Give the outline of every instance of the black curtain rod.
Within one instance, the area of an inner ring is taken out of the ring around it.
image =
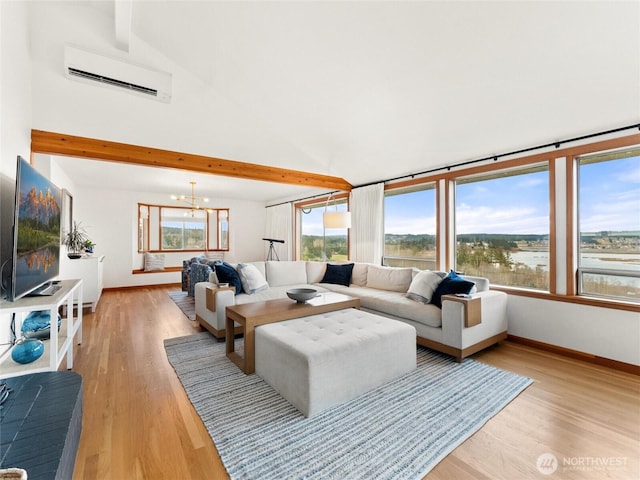
[[[488,160],[492,160],[497,161],[499,158],[511,156],[552,147],[558,148],[563,144],[579,141],[636,128],[640,129],[640,123],[630,125],[613,129],[562,140],[500,154],[487,156],[488,157],[461,162],[450,165],[435,168],[415,173],[400,176],[381,181],[375,181],[355,186],[352,188],[359,188],[381,183],[386,183],[408,178],[413,178],[427,174],[459,167],[484,162]],[[265,208],[282,205],[283,204],[297,202],[322,196],[329,195],[335,191],[324,194],[320,194],[289,201],[283,202],[265,207]]]
[[[600,136],[636,128],[640,129],[640,123],[627,126],[572,138],[522,149],[472,160],[461,162],[416,173],[408,174],[385,180],[384,183],[395,181],[408,178],[414,178],[418,176],[445,170],[449,171],[453,168],[484,162],[488,160],[492,160],[497,161],[499,158],[511,156],[551,147],[559,148],[562,144],[589,139]],[[357,188],[376,184],[381,182],[378,181],[356,186],[352,188]]]
[[[309,196],[300,198],[294,200],[286,201],[271,205],[265,206],[265,208],[273,207],[285,204],[303,201],[303,200],[307,200],[320,197],[325,197],[331,195],[331,194],[339,192],[341,190],[335,190],[333,191]]]

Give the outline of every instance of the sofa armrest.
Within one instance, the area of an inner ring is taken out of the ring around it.
[[[481,292],[489,291],[490,287],[490,283],[488,278],[484,277],[470,276],[462,274],[462,278],[474,282],[475,284],[476,293]]]
[[[443,295],[442,308],[443,343],[456,348],[462,349],[507,331],[507,293],[495,291],[482,291],[472,295],[472,299],[480,299],[481,305],[481,320],[479,324],[465,328],[466,315],[464,303],[448,300]]]
[[[235,298],[233,289],[219,289],[217,284],[210,282],[200,282],[195,285],[195,305],[196,315],[199,321],[205,321],[215,329],[220,330],[224,330],[225,326],[225,310],[226,306],[235,305]],[[215,302],[209,302],[212,307],[215,303],[215,310],[210,310],[207,306],[207,289],[213,290]]]
[[[206,301],[206,308],[211,311],[217,311],[218,305],[217,300],[217,296],[218,292],[226,290],[231,290],[235,295],[235,286],[222,286],[218,285],[208,286],[205,287]]]
[[[464,325],[462,325],[466,328],[480,324],[482,322],[481,307],[481,296],[477,295],[475,297],[470,295],[447,294],[442,296],[442,301],[446,300],[460,303],[463,305]]]

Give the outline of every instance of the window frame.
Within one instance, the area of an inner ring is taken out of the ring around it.
[[[162,235],[162,210],[184,210],[185,214],[194,211],[191,207],[164,205],[138,202],[137,207],[137,245],[138,253],[165,253],[210,251],[215,252],[229,252],[230,224],[230,209],[225,207],[204,208],[196,210],[205,212],[203,248],[183,248],[173,249],[163,248]],[[223,242],[221,223],[221,218],[226,224],[226,242]],[[215,243],[212,244],[213,232],[215,232]],[[156,237],[152,244],[152,236]]]
[[[399,182],[385,185],[384,190],[384,202],[388,196],[393,196],[413,193],[426,190],[434,190],[435,198],[435,244],[434,249],[435,257],[433,261],[433,268],[425,268],[431,270],[438,270],[440,263],[440,250],[441,244],[439,232],[440,212],[440,184],[435,176],[430,176],[403,182]],[[403,262],[428,262],[418,257],[395,257],[387,256],[384,252],[386,249],[386,229],[383,228],[383,264],[387,265],[387,259],[394,259]],[[386,210],[383,219],[383,227],[386,224]]]
[[[548,270],[546,282],[547,288],[536,288],[514,285],[507,285],[499,284],[490,278],[492,286],[511,289],[519,289],[541,293],[550,293],[555,291],[555,284],[552,280],[555,276],[555,250],[552,246],[555,242],[556,237],[554,228],[555,220],[555,205],[553,192],[555,183],[553,179],[555,168],[553,159],[547,157],[546,159],[538,159],[534,162],[527,161],[514,163],[508,168],[494,168],[468,174],[459,174],[450,180],[452,198],[451,203],[452,214],[450,216],[452,224],[451,229],[452,233],[451,240],[451,268],[455,269],[459,268],[457,260],[458,254],[457,209],[457,189],[459,185],[470,184],[483,181],[488,181],[498,178],[514,177],[531,173],[545,172],[547,177],[548,223],[548,249],[547,256]]]
[[[588,160],[584,165],[609,161],[613,161],[628,157],[618,155],[632,151],[634,157],[640,155],[640,143],[633,145],[626,145],[622,147],[595,151],[572,156],[570,166],[574,174],[576,208],[575,209],[576,253],[575,257],[574,294],[580,297],[611,301],[619,301],[640,304],[640,299],[630,299],[626,297],[588,292],[584,292],[585,275],[595,275],[616,277],[640,278],[640,272],[610,268],[586,267],[581,266],[582,235],[580,207],[581,184],[580,179],[580,172],[583,160]],[[619,158],[605,159],[612,156]]]
[[[302,262],[302,249],[303,245],[302,238],[302,219],[304,214],[303,210],[310,208],[326,208],[327,210],[337,204],[346,204],[348,210],[350,209],[349,202],[349,193],[339,193],[335,194],[328,194],[297,202],[294,203],[295,221],[295,235],[294,239],[295,247],[295,259]],[[347,243],[347,259],[350,258],[350,228],[346,229]]]
[[[523,288],[492,285],[493,290],[506,292],[511,295],[628,311],[640,313],[640,305],[623,300],[589,297],[577,295],[577,253],[578,243],[576,201],[577,183],[575,161],[576,156],[607,150],[632,146],[640,144],[640,133],[635,134],[615,135],[603,140],[564,147],[557,145],[548,147],[539,153],[522,156],[522,152],[510,155],[465,167],[453,168],[403,181],[389,181],[384,188],[399,188],[423,182],[435,181],[437,185],[437,265],[440,270],[449,270],[453,264],[454,234],[453,230],[454,200],[453,189],[456,177],[518,167],[534,163],[549,162],[550,229],[549,234],[549,291],[536,291]],[[300,225],[298,207],[305,204],[322,203],[322,198],[295,203],[296,210],[295,225],[296,257],[300,261]],[[563,235],[557,234],[559,228]]]

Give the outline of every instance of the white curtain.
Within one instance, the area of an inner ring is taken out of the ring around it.
[[[292,251],[293,237],[293,209],[291,203],[277,205],[266,208],[265,238],[284,240],[284,244],[276,242],[273,243],[278,258],[283,261],[293,259]],[[268,254],[269,243],[265,243],[265,260]]]
[[[350,192],[350,201],[349,205],[352,219],[352,225],[350,235],[350,260],[358,262],[367,262],[381,265],[384,252],[384,243],[383,239],[384,231],[384,182],[354,189]]]

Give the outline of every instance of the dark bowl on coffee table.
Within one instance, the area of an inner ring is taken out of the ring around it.
[[[298,303],[304,303],[309,300],[317,296],[318,295],[318,291],[314,289],[306,288],[297,288],[295,289],[291,289],[286,292],[288,297],[294,300]]]

